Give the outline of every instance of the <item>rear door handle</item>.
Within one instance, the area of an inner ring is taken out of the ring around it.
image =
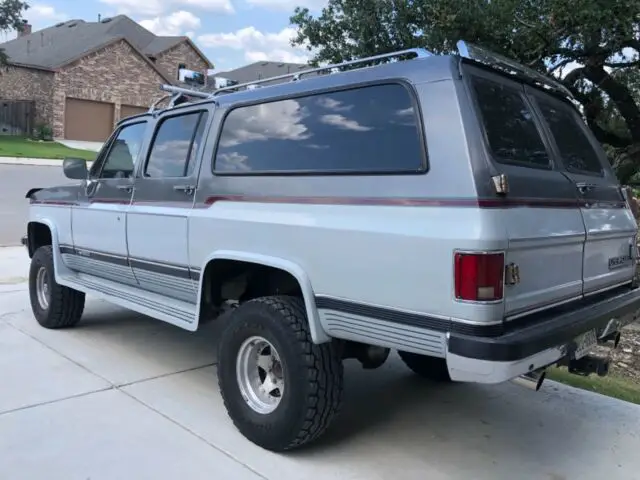
[[[116,189],[126,191],[127,193],[131,193],[133,190],[133,185],[117,185]]]
[[[195,186],[191,185],[176,185],[172,188],[176,191],[181,191],[185,193],[187,195],[191,195],[193,194],[195,190]]]
[[[576,186],[582,195],[583,194],[584,194],[595,189],[596,188],[596,184],[591,184],[583,182],[576,184]]]

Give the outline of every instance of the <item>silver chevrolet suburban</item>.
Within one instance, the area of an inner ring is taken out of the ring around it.
[[[45,328],[71,327],[81,321],[86,293],[193,332],[207,321],[225,322],[218,346],[218,384],[230,418],[245,437],[266,449],[282,451],[299,447],[321,436],[339,411],[343,392],[343,360],[358,359],[366,369],[381,366],[393,348],[414,373],[432,380],[496,384],[510,380],[539,390],[548,366],[563,365],[576,375],[607,374],[608,357],[594,355],[594,346],[617,346],[622,326],[637,319],[640,295],[635,273],[637,224],[604,152],[583,121],[568,91],[560,84],[504,57],[460,41],[457,55],[435,55],[419,48],[347,62],[207,93],[166,86],[168,104],[120,121],[89,170],[84,160],[65,159],[65,176],[81,181],[76,185],[29,190],[30,216],[24,242],[31,258],[30,295],[34,318]]]

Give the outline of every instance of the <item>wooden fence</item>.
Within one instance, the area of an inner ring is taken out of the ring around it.
[[[35,127],[35,102],[26,100],[4,100],[0,99],[0,135],[13,135],[26,136],[31,135]]]

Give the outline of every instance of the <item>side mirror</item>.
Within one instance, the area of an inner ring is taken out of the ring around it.
[[[88,172],[87,163],[85,159],[75,158],[65,158],[63,161],[63,171],[66,177],[70,179],[74,179],[85,180],[88,176]]]

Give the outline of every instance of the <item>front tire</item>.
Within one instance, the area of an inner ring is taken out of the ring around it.
[[[55,280],[52,246],[48,245],[37,248],[31,260],[29,276],[29,289],[31,308],[36,319],[43,328],[55,329],[75,326],[81,319],[85,303],[85,294],[67,287],[58,284]]]
[[[228,414],[236,427],[247,439],[265,449],[278,452],[294,449],[315,440],[324,433],[340,409],[343,396],[343,365],[339,353],[331,343],[316,344],[312,342],[303,301],[299,298],[284,296],[272,296],[253,299],[241,305],[232,313],[229,324],[221,336],[218,352],[218,379],[220,391]]]

